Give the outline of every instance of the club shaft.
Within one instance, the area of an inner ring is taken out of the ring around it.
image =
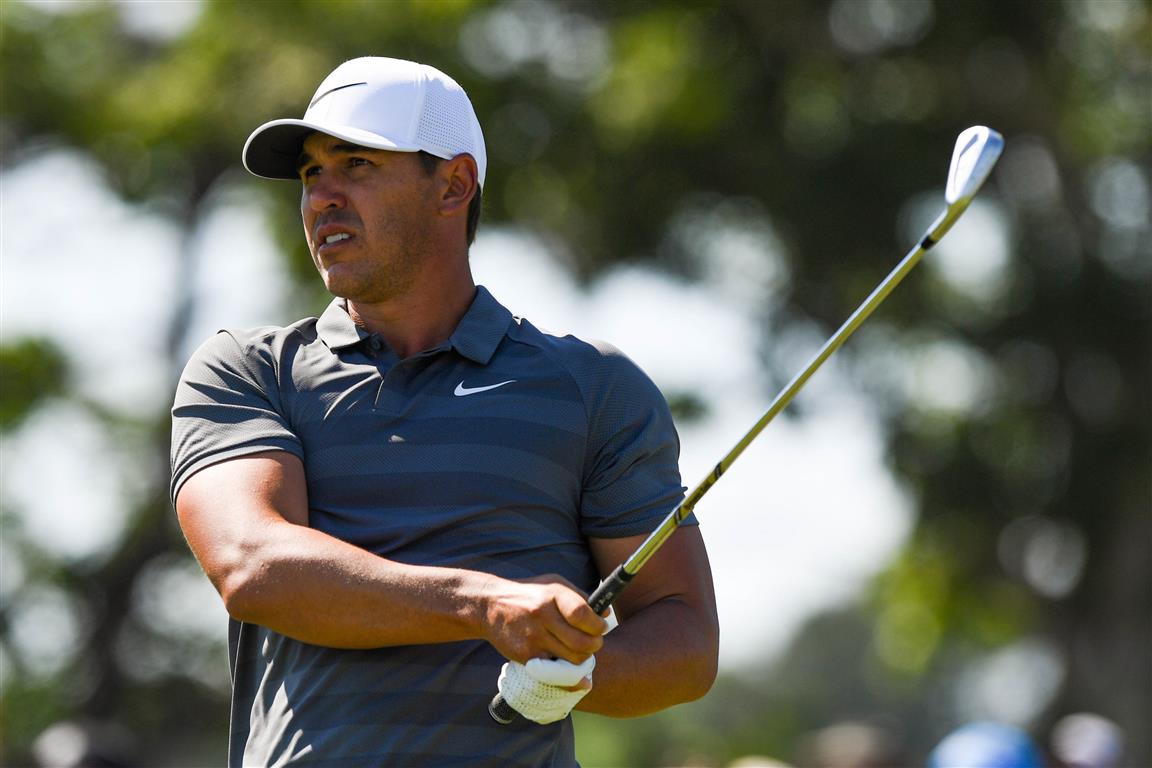
[[[775,398],[766,412],[700,483],[662,521],[640,546],[604,580],[588,598],[589,605],[599,614],[608,609],[635,576],[692,512],[697,503],[776,416],[786,407],[808,380],[872,313],[915,266],[926,252],[942,237],[963,210],[961,205],[949,207],[932,225],[918,244],[909,252],[828,340],[809,362]],[[506,724],[515,720],[516,712],[498,693],[489,705],[489,712],[498,722]]]
[[[659,525],[632,554],[609,575],[588,598],[588,604],[599,614],[610,607],[635,576],[692,512],[696,504],[730,467],[751,443],[791,401],[808,380],[874,311],[917,264],[925,253],[941,240],[966,209],[977,191],[987,178],[1003,148],[1003,140],[1000,134],[984,126],[973,126],[959,135],[954,151],[945,193],[947,207],[925,232],[921,239],[827,341],[805,367],[781,391],[761,418],[715,466],[712,470]],[[509,724],[516,718],[517,713],[498,692],[489,705],[490,715],[500,723]]]
[[[971,200],[971,196],[951,202],[927,229],[921,239],[827,341],[809,362],[775,398],[763,416],[715,466],[710,474],[686,496],[683,502],[674,508],[633,554],[611,574],[587,600],[599,613],[607,609],[631,579],[648,561],[691,513],[697,503],[766,427],[791,401],[808,380],[875,310],[919,262],[925,253],[941,240],[967,208]]]

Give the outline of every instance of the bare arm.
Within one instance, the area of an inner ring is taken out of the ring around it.
[[[521,583],[462,569],[414,566],[391,561],[308,527],[308,505],[304,470],[299,458],[284,452],[268,452],[222,462],[198,471],[185,482],[176,501],[178,517],[188,543],[234,618],[255,623],[308,643],[347,649],[485,639],[507,657],[522,662],[534,657],[552,656],[579,663],[600,648],[603,620],[594,614],[578,592],[554,579]]]
[[[710,689],[716,674],[719,633],[712,578],[703,539],[697,526],[681,527],[636,576],[614,605],[621,625],[608,636],[597,658],[593,689],[576,708],[617,717],[639,716],[701,697]],[[606,575],[634,551],[646,537],[638,536],[619,539],[595,539],[590,543],[601,573]]]

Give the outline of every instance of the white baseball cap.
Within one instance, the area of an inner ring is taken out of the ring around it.
[[[486,170],[486,149],[480,125],[467,93],[450,77],[433,67],[409,61],[382,57],[360,57],[341,64],[320,84],[302,119],[278,119],[263,124],[250,135],[243,150],[243,164],[253,175],[276,179],[297,179],[297,164],[305,137],[318,131],[366,147],[404,152],[424,151],[446,160],[467,152],[477,163],[479,185],[483,186]]]

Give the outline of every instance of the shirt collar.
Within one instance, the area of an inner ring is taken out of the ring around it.
[[[484,286],[478,286],[475,298],[449,339],[449,345],[465,357],[481,364],[489,362],[513,319],[512,313],[499,303]],[[345,299],[335,298],[328,306],[317,322],[317,332],[326,345],[334,351],[358,344],[371,334],[355,324],[347,312]]]
[[[345,299],[337,297],[332,300],[319,319],[316,326],[318,335],[330,349],[336,350],[355,345],[370,335],[367,331],[357,326],[347,312]]]
[[[462,355],[480,364],[487,364],[491,359],[513,320],[511,312],[498,302],[485,287],[478,285],[476,295],[470,307],[449,339],[449,344]]]

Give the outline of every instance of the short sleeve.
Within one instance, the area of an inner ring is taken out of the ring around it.
[[[598,358],[579,374],[589,410],[589,438],[581,505],[581,530],[586,536],[612,538],[650,533],[683,498],[684,490],[679,471],[679,442],[667,402],[655,384],[638,366],[612,346],[600,344]],[[686,524],[695,524],[695,518],[688,518]]]
[[[287,420],[277,373],[276,357],[268,344],[248,341],[231,332],[222,331],[204,343],[191,357],[179,380],[172,409],[171,478],[170,494],[173,504],[183,483],[198,470],[221,461],[267,450],[283,450],[302,457],[302,445]]]

